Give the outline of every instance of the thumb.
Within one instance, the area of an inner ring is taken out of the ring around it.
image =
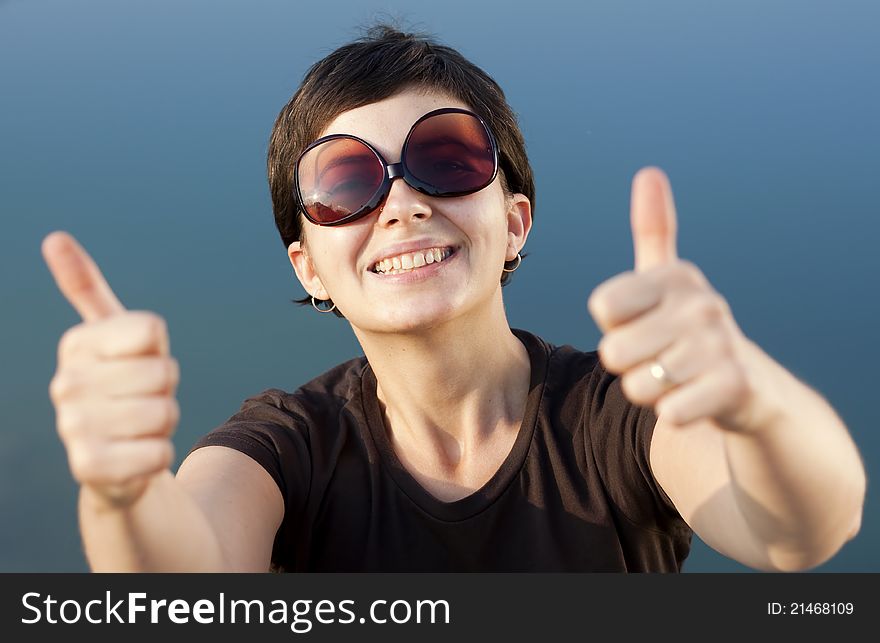
[[[639,272],[650,269],[677,259],[676,242],[677,223],[674,203],[670,184],[664,172],[658,168],[648,167],[640,170],[633,179],[631,201],[631,224],[634,248],[635,270]]]
[[[43,256],[60,290],[85,321],[91,321],[107,317],[125,310],[113,292],[94,261],[72,236],[62,231],[55,231],[45,237],[41,246]]]

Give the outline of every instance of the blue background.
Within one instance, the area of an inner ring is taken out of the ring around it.
[[[0,1],[0,289],[0,571],[85,571],[76,522],[76,495],[47,394],[61,334],[80,319],[58,292],[40,255],[40,240],[53,229],[68,229],[91,252],[126,306],[157,311],[169,321],[173,353],[181,363],[181,421],[174,440],[180,459],[196,439],[235,412],[243,399],[270,386],[291,389],[360,351],[347,323],[289,303],[302,294],[274,228],[264,173],[267,139],[275,117],[312,63],[359,34],[358,26],[393,16],[406,26],[429,30],[498,79],[520,119],[537,179],[536,224],[526,249],[531,255],[505,292],[510,322],[555,342],[593,350],[600,336],[584,304],[595,285],[633,265],[627,209],[631,177],[640,166],[656,163],[669,173],[679,209],[679,254],[697,263],[729,302],[742,329],[789,369],[827,397],[847,423],[866,460],[870,487],[861,533],[818,571],[880,571],[880,511],[869,480],[880,464],[880,445],[871,408],[878,382],[878,187],[880,15],[877,3],[785,1],[569,2],[431,2],[133,1]],[[696,542],[684,571],[741,571],[747,569]]]

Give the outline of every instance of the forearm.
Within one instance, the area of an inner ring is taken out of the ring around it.
[[[217,536],[204,514],[188,493],[181,488],[171,472],[166,471],[152,478],[147,488],[137,501],[125,508],[110,507],[86,487],[81,489],[79,504],[80,525],[86,556],[93,572],[208,572],[225,570],[224,560]]]
[[[737,431],[725,431],[725,448],[738,507],[757,541],[763,544],[771,561],[780,569],[802,569],[818,565],[834,555],[844,543],[855,535],[860,525],[866,484],[864,468],[857,449],[841,419],[823,398],[749,342],[750,362],[759,373],[758,379],[764,388],[760,406],[752,416],[752,425]]]

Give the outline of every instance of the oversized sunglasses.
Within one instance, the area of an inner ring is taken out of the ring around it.
[[[329,226],[345,224],[366,216],[378,208],[390,191],[393,179],[402,178],[410,186],[422,193],[434,197],[453,197],[472,194],[490,185],[496,177],[498,169],[498,149],[494,138],[485,122],[476,114],[461,108],[441,108],[425,114],[413,124],[404,142],[400,162],[390,164],[367,142],[353,135],[337,134],[322,137],[307,147],[297,160],[294,173],[296,197],[305,216],[315,224]]]

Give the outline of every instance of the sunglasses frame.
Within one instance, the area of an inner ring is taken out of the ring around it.
[[[461,108],[449,107],[433,110],[423,115],[412,125],[405,139],[401,152],[401,161],[393,164],[387,163],[383,156],[368,142],[356,136],[348,134],[333,134],[318,139],[305,148],[298,158],[294,167],[294,195],[299,209],[308,220],[314,224],[328,227],[346,224],[371,214],[388,196],[393,180],[401,178],[412,188],[428,196],[443,198],[449,198],[473,194],[489,186],[497,176],[499,165],[499,149],[492,131],[480,116],[469,110]],[[411,136],[417,127],[424,121],[432,117],[451,113],[458,113],[472,116],[480,123],[488,137],[493,157],[493,171],[491,177],[482,185],[474,189],[450,193],[440,193],[437,188],[414,177],[404,163]],[[361,208],[337,221],[329,222],[318,221],[311,217],[304,207],[299,182],[299,165],[304,156],[314,148],[326,142],[337,139],[350,139],[360,143],[373,153],[383,168],[383,179],[373,195]]]

